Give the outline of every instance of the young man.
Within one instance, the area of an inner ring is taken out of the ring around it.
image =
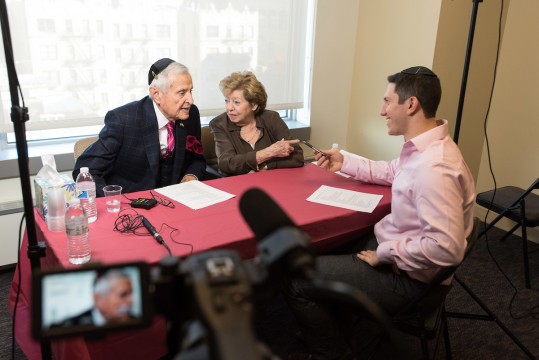
[[[192,92],[193,88],[192,79],[186,67],[168,58],[158,60],[152,65],[148,73],[149,95],[138,101],[130,103],[108,112],[105,118],[105,125],[99,135],[99,139],[82,153],[76,162],[73,173],[75,180],[81,167],[88,167],[96,183],[97,196],[103,196],[103,187],[108,184],[121,185],[125,193],[157,188],[191,180],[203,179],[205,171],[205,163],[201,143],[200,115],[198,109],[193,103]]]
[[[323,150],[328,156],[316,155],[318,165],[330,171],[342,171],[363,182],[392,186],[392,201],[391,212],[375,225],[374,232],[358,241],[360,251],[347,255],[330,255],[317,258],[317,271],[320,278],[348,283],[363,291],[390,314],[394,313],[425,287],[441,267],[458,264],[462,261],[466,245],[466,237],[472,232],[475,191],[474,180],[457,146],[448,134],[448,121],[435,118],[441,95],[440,79],[429,69],[419,66],[404,70],[388,77],[388,84],[380,114],[386,119],[388,135],[404,136],[404,144],[399,157],[391,161],[376,161],[344,155],[337,150]],[[332,315],[322,306],[308,296],[300,283],[292,282],[285,287],[285,297],[296,317],[303,332],[302,336],[311,354],[295,354],[289,359],[331,359],[352,358],[353,354]],[[434,303],[441,301],[433,298]]]

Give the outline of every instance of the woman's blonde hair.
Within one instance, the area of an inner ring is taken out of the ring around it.
[[[243,90],[243,94],[246,100],[250,103],[257,106],[254,112],[256,116],[265,110],[267,102],[267,94],[263,85],[251,71],[244,71],[242,72],[235,72],[221,80],[219,84],[219,87],[223,95],[226,96],[232,92],[238,90]]]

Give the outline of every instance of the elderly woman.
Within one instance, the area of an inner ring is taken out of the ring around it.
[[[235,175],[270,169],[298,167],[303,166],[303,153],[298,140],[293,138],[290,131],[277,112],[265,109],[267,100],[267,94],[263,86],[252,72],[245,71],[232,73],[220,82],[220,89],[225,98],[225,108],[226,112],[214,118],[209,125],[215,139],[219,171],[227,175]]]

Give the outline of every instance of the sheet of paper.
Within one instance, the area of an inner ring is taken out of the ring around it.
[[[236,196],[236,195],[225,192],[205,184],[199,181],[191,181],[183,183],[176,184],[154,190],[193,209],[199,209],[225,201]]]
[[[371,194],[365,193],[322,185],[322,186],[315,191],[307,200],[312,202],[358,211],[372,213],[384,195]]]

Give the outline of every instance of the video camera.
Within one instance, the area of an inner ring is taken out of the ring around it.
[[[251,261],[243,261],[236,252],[228,250],[208,251],[192,255],[184,260],[174,257],[163,258],[157,265],[151,266],[142,262],[134,262],[110,265],[93,264],[75,269],[59,269],[36,272],[33,277],[33,335],[38,339],[47,340],[77,335],[92,336],[101,336],[113,330],[130,329],[149,325],[154,314],[162,314],[169,321],[167,340],[169,354],[178,354],[177,359],[185,359],[200,357],[201,352],[206,354],[208,359],[265,359],[271,356],[256,339],[252,328],[254,304],[257,298],[264,297],[279,290],[280,284],[285,277],[312,280],[315,274],[314,253],[307,236],[296,227],[290,219],[269,196],[259,189],[249,189],[240,200],[240,210],[258,240],[259,255]],[[94,305],[91,300],[95,282],[104,272],[118,271],[130,279],[130,315],[119,321],[102,322],[98,325],[92,321],[64,320],[76,317],[83,305],[89,309]],[[198,328],[204,330],[198,340],[186,343],[187,333]],[[188,323],[200,325],[188,327]]]

